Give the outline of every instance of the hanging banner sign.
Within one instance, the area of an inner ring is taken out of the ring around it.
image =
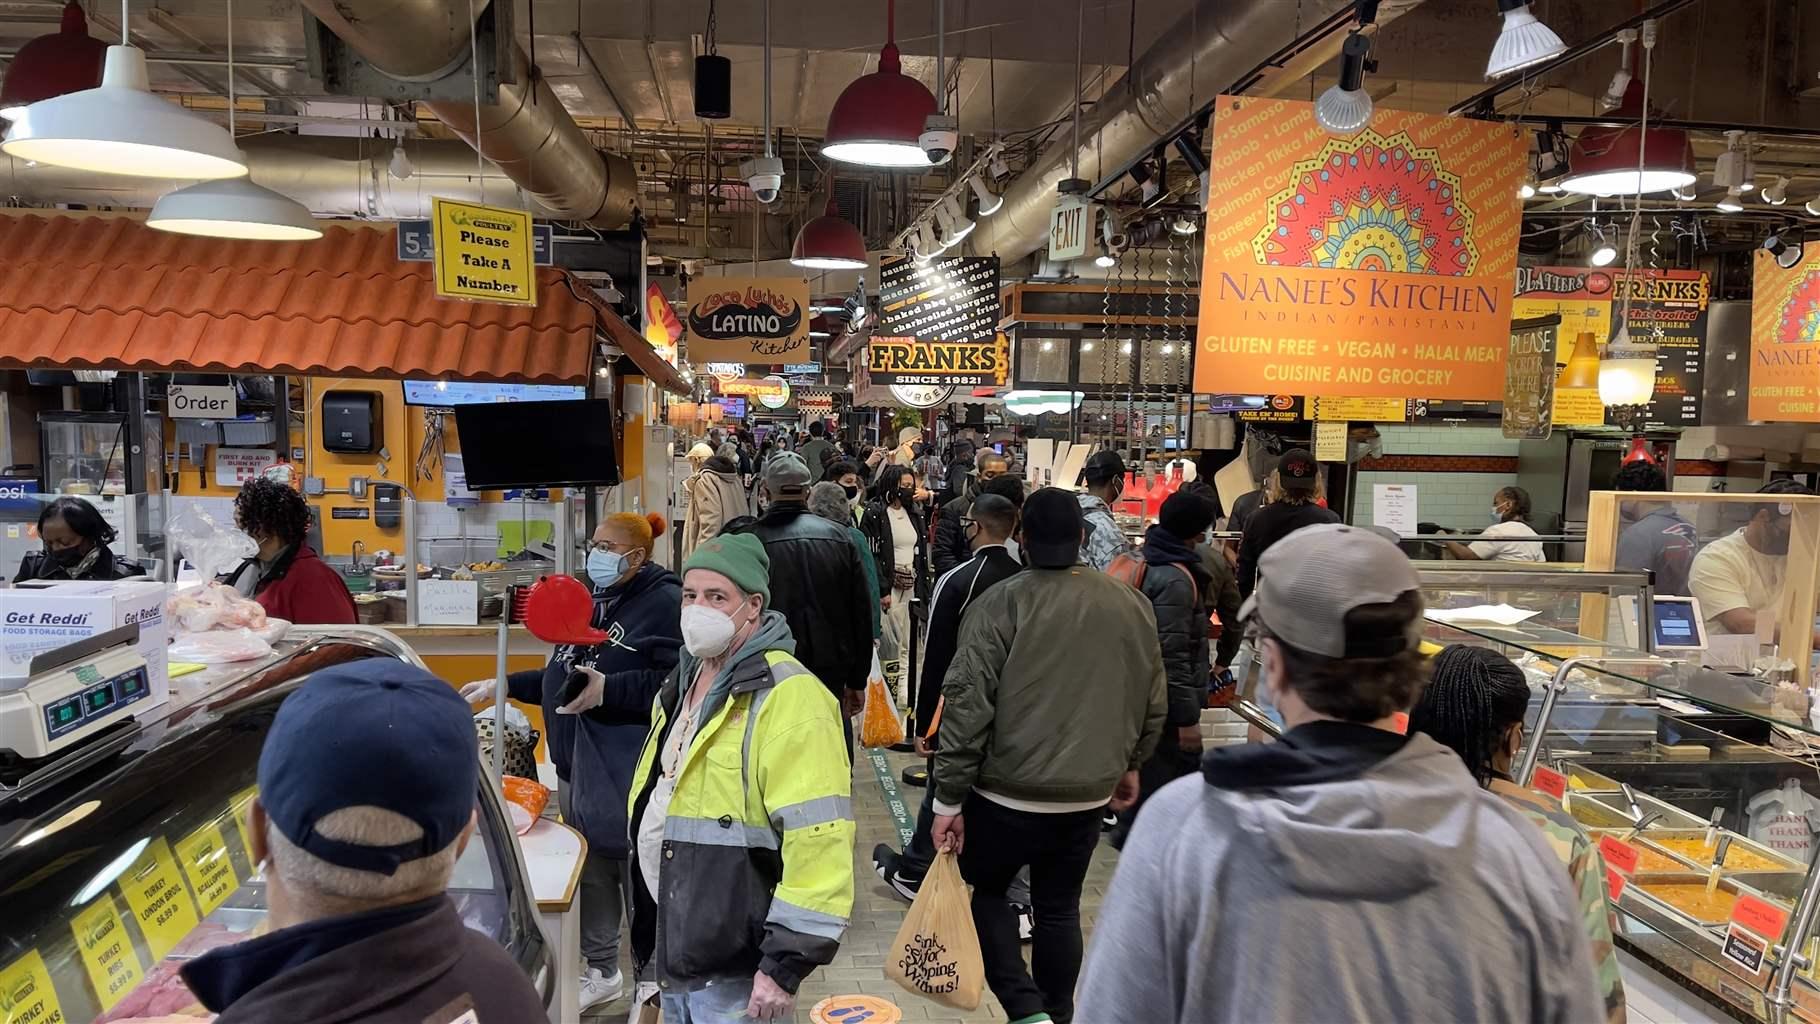
[[[1314,120],[1312,103],[1221,96],[1215,105],[1212,174],[1222,185],[1208,211],[1194,390],[1204,392],[1295,393],[1358,397],[1497,399],[1502,393],[1521,210],[1517,190],[1525,170],[1525,139],[1507,126],[1379,108],[1368,127],[1351,136],[1332,136]]]
[[[1239,421],[1254,423],[1291,423],[1301,421],[1304,417],[1304,400],[1298,396],[1279,394],[1269,396],[1262,406],[1241,408],[1235,411]]]
[[[1755,256],[1751,330],[1748,415],[1753,419],[1820,423],[1820,245],[1810,245],[1794,268],[1782,268],[1768,251],[1759,249]]]
[[[806,362],[811,358],[808,315],[809,287],[805,278],[696,277],[689,282],[686,327],[687,358],[697,365],[713,361],[774,365]]]
[[[998,257],[935,257],[921,264],[907,255],[881,261],[880,311],[883,334],[937,341],[981,341],[994,337],[1000,317],[1000,270]]]
[[[189,385],[172,383],[168,385],[166,410],[168,417],[216,420],[238,418],[237,393],[232,385]]]
[[[1008,376],[1009,352],[1007,339],[1001,333],[991,342],[939,342],[900,337],[873,337],[868,346],[868,369],[873,382],[881,384],[918,384],[964,386],[1005,385]]]
[[[1633,341],[1656,344],[1658,352],[1654,394],[1636,426],[1640,428],[1691,427],[1700,423],[1705,339],[1711,288],[1707,275],[1702,271],[1640,269],[1632,272],[1570,267],[1518,267],[1512,318],[1521,320],[1558,315],[1552,424],[1556,426],[1622,425],[1598,401],[1595,358],[1619,328],[1627,290],[1631,301],[1629,330]]]
[[[1551,317],[1513,322],[1506,368],[1506,385],[1501,410],[1501,425],[1504,437],[1524,440],[1543,440],[1551,435],[1554,386],[1557,374],[1556,355],[1559,317]]]
[[[532,250],[532,219],[526,211],[433,198],[434,269],[437,294],[444,297],[525,305],[536,305],[535,261]]]

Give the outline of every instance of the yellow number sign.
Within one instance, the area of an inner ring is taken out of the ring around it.
[[[433,262],[437,294],[445,297],[526,305],[536,304],[536,280],[531,216],[524,211],[433,198]]]

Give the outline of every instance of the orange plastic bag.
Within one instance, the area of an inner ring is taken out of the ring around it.
[[[891,946],[886,951],[885,975],[907,990],[944,1005],[971,1012],[980,1005],[984,986],[983,957],[970,906],[970,896],[953,854],[944,850],[937,854]]]
[[[860,745],[869,748],[887,747],[904,742],[905,737],[903,724],[885,680],[875,651],[867,685],[866,696],[861,718]]]
[[[515,776],[507,775],[502,777],[502,788],[516,834],[525,835],[540,817],[548,802],[550,790],[537,781]]]

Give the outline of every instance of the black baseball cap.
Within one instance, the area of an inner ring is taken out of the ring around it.
[[[1319,470],[1318,464],[1306,449],[1291,449],[1283,454],[1277,466],[1280,484],[1286,490],[1308,491],[1316,488],[1316,481]]]
[[[450,685],[421,668],[389,658],[373,658],[317,671],[279,707],[258,762],[259,799],[273,825],[294,845],[333,865],[391,876],[401,864],[437,853],[458,839],[475,810],[478,785],[478,750],[471,710]],[[370,805],[397,813],[420,825],[424,835],[415,841],[386,846],[372,846],[331,839],[314,832],[315,823],[337,810]]]
[[[1118,452],[1108,449],[1092,453],[1086,461],[1083,472],[1085,480],[1089,483],[1097,485],[1117,477],[1123,477],[1126,472],[1125,464]]]
[[[1054,486],[1036,490],[1026,499],[1022,507],[1023,541],[1021,547],[1026,554],[1030,565],[1039,568],[1067,568],[1079,562],[1083,528],[1083,520],[1077,494]]]

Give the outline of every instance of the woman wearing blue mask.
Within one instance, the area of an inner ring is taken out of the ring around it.
[[[677,663],[681,644],[681,583],[675,574],[653,561],[654,544],[666,527],[661,516],[618,513],[606,517],[594,532],[584,564],[596,603],[592,625],[606,633],[606,641],[592,646],[558,645],[546,667],[508,676],[511,699],[542,705],[551,759],[559,774],[559,803],[564,820],[588,838],[588,851],[581,882],[581,946],[586,961],[581,987],[582,1010],[617,999],[629,987],[619,970],[620,921],[629,908],[626,870],[628,850],[627,797],[657,691]],[[490,679],[462,689],[469,701],[484,701],[492,695]]]

